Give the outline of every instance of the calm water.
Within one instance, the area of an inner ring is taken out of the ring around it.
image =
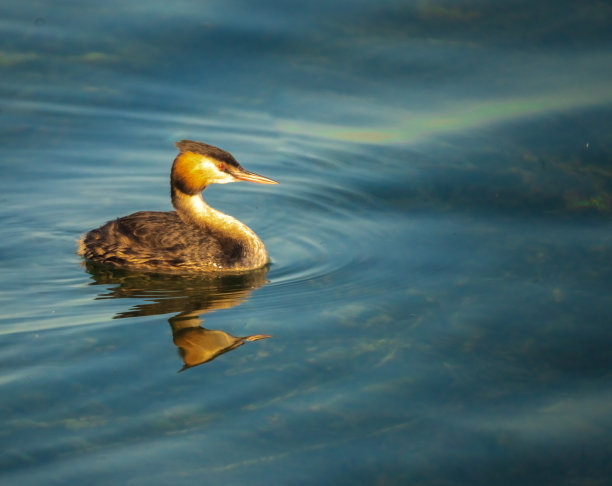
[[[0,200],[0,290],[1,478],[8,485],[180,484],[477,485],[505,484],[606,485],[612,480],[612,296],[612,7],[606,2],[528,1],[182,2],[2,2],[0,62]],[[141,275],[85,266],[75,254],[78,235],[112,218],[140,210],[169,210],[168,170],[176,152],[172,142],[186,137],[228,149],[248,169],[280,181],[278,187],[242,183],[208,188],[206,201],[248,223],[266,243],[273,262],[268,271],[222,279]]]

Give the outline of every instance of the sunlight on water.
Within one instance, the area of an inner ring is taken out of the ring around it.
[[[451,102],[436,113],[419,109],[411,110],[399,110],[391,108],[387,109],[387,118],[394,121],[387,127],[344,127],[290,120],[276,120],[276,128],[281,132],[296,134],[306,134],[310,136],[357,143],[423,143],[437,136],[459,133],[505,122],[569,110],[592,108],[604,104],[612,103],[612,95],[608,84],[583,87],[578,91],[562,91],[553,95],[548,92],[528,97],[496,100],[455,103]]]

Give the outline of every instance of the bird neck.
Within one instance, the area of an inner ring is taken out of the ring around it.
[[[196,194],[186,194],[176,187],[172,187],[171,195],[172,197],[172,203],[181,220],[187,224],[198,226],[211,232],[230,237],[236,240],[241,240],[247,242],[252,246],[259,247],[263,247],[263,244],[256,234],[247,226],[233,217],[215,209],[205,203],[200,192]]]

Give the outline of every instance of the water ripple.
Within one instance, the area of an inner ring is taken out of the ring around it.
[[[263,229],[263,235],[273,260],[273,265],[269,275],[271,287],[283,287],[283,292],[292,293],[297,285],[303,291],[310,286],[314,286],[335,274],[345,273],[353,278],[358,278],[353,269],[368,258],[368,252],[375,240],[380,237],[379,227],[375,222],[376,209],[373,199],[364,188],[364,181],[355,180],[341,185],[336,180],[338,169],[329,161],[312,161],[310,156],[308,162],[309,173],[305,176],[291,176],[282,181],[281,203],[274,208],[276,218]]]

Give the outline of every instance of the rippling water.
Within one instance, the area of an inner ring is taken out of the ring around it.
[[[606,485],[611,481],[611,384],[612,178],[611,8],[604,2],[311,2],[307,4],[183,1],[171,3],[55,4],[31,1],[4,7],[0,29],[6,41],[0,51],[1,224],[0,257],[0,353],[2,478],[16,484],[380,484],[568,484]],[[246,222],[262,237],[272,258],[271,267],[242,277],[206,278],[137,274],[84,264],[74,253],[80,234],[112,218],[137,211],[170,209],[168,178],[176,139],[197,139],[231,151],[245,168],[280,181],[278,186],[237,184],[208,188],[203,195],[210,204]]]

